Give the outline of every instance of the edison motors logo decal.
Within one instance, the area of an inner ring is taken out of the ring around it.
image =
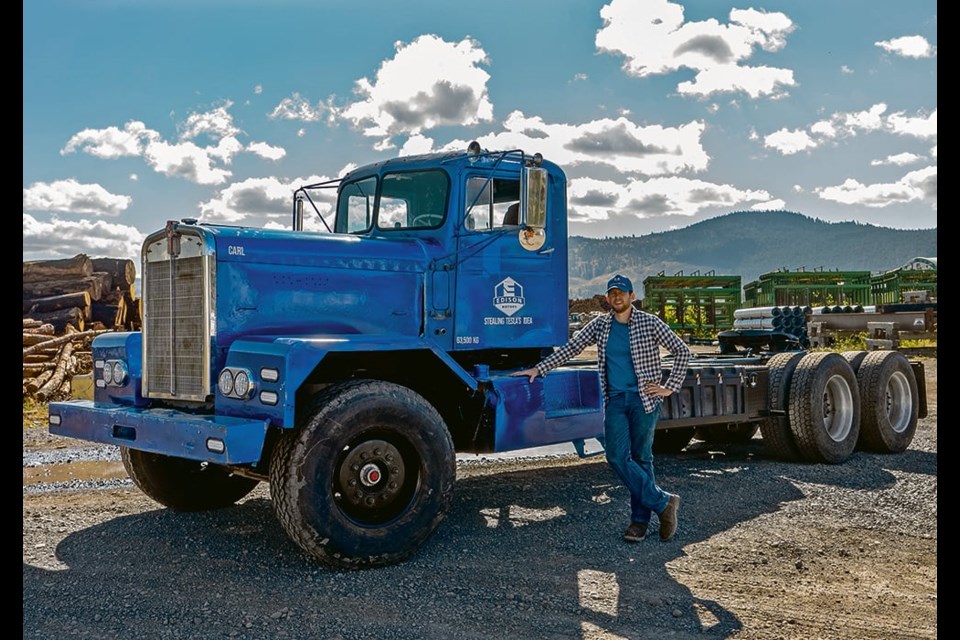
[[[493,302],[494,306],[500,311],[507,316],[512,316],[525,305],[525,299],[523,295],[523,286],[511,278],[508,277],[495,286]]]

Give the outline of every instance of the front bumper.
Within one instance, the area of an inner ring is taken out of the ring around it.
[[[124,406],[104,405],[85,400],[64,401],[49,404],[49,430],[52,434],[108,444],[180,458],[229,465],[255,464],[261,459],[269,421],[264,420],[192,414],[170,409],[148,409]]]

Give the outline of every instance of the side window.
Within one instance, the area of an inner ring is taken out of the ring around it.
[[[496,178],[490,179],[486,176],[475,176],[468,179],[466,187],[466,197],[464,205],[465,223],[467,229],[478,231],[486,231],[519,224],[519,209],[520,181]]]
[[[374,200],[376,192],[376,177],[370,177],[343,187],[339,199],[335,229],[339,233],[356,233],[368,230],[372,224],[374,205]]]

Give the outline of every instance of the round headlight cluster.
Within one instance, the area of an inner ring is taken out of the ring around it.
[[[227,367],[222,370],[218,378],[218,386],[221,394],[227,397],[234,398],[247,399],[252,396],[254,388],[254,381],[251,373],[245,368]]]
[[[108,360],[104,362],[101,376],[103,381],[106,385],[117,386],[122,386],[126,384],[128,376],[128,371],[126,365],[122,360]]]

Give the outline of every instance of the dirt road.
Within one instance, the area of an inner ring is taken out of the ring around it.
[[[658,482],[683,497],[676,540],[662,544],[655,535],[634,546],[619,540],[627,515],[627,495],[602,459],[559,458],[460,464],[453,512],[421,550],[401,566],[357,572],[332,572],[309,563],[285,537],[272,512],[266,485],[231,509],[197,514],[178,514],[162,509],[129,485],[118,462],[71,462],[24,468],[23,523],[23,638],[191,638],[592,639],[689,638],[894,640],[937,637],[937,418],[936,359],[926,360],[929,412],[906,453],[885,456],[859,452],[841,466],[785,463],[769,458],[759,437],[744,445],[709,445],[695,440],[682,454],[657,458]],[[43,429],[24,429],[24,453],[85,444],[48,437]]]

